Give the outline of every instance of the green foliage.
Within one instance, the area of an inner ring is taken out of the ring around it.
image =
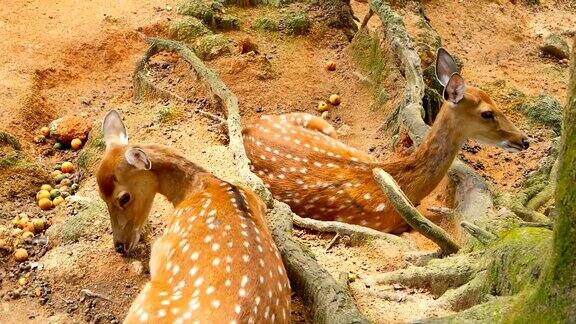
[[[289,13],[283,20],[284,31],[289,35],[304,35],[308,33],[310,29],[311,24],[309,19],[305,13]]]
[[[520,111],[533,122],[541,124],[550,127],[556,134],[560,134],[562,125],[562,115],[560,103],[552,96],[542,94],[535,97],[530,97],[522,103],[517,106]]]
[[[175,39],[181,41],[192,41],[198,37],[206,35],[212,33],[201,21],[194,17],[185,17],[181,19],[176,20],[171,23],[169,28],[171,36]]]
[[[263,31],[270,31],[270,32],[279,30],[279,22],[271,18],[266,17],[262,17],[260,18],[259,18],[253,23],[252,28]]]
[[[232,53],[233,48],[228,38],[220,34],[213,35],[208,35],[201,38],[197,41],[194,47],[195,54],[199,57],[204,60],[210,60],[220,56],[225,55]]]

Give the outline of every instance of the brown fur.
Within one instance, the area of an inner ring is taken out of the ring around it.
[[[325,220],[335,220],[367,226],[386,232],[398,233],[406,230],[408,226],[396,212],[373,178],[372,171],[377,166],[391,174],[411,201],[416,205],[435,188],[445,175],[461,146],[469,138],[481,138],[492,144],[498,144],[503,141],[515,147],[522,147],[525,136],[510,123],[486,93],[473,87],[468,87],[463,100],[457,104],[445,102],[433,126],[424,141],[413,154],[394,161],[376,163],[373,158],[324,134],[334,134],[324,131],[329,125],[319,117],[303,114],[293,114],[277,116],[265,116],[245,129],[243,133],[247,153],[253,164],[253,169],[260,175],[276,197],[290,205],[296,213],[302,216]],[[492,122],[481,118],[481,112],[491,110],[496,118]]]
[[[137,146],[145,152],[152,165],[151,170],[140,170],[128,164],[124,157],[125,152],[133,146],[115,144],[108,148],[97,175],[102,198],[106,201],[110,211],[115,240],[131,246],[137,242],[140,227],[146,220],[155,194],[159,192],[174,204],[176,210],[168,216],[166,232],[153,244],[150,262],[151,278],[130,308],[125,323],[155,322],[160,323],[179,323],[195,321],[221,323],[252,323],[257,322],[288,323],[290,313],[290,291],[289,282],[278,251],[268,230],[265,220],[265,205],[255,194],[248,190],[234,186],[217,178],[170,149],[162,146],[152,145]],[[129,192],[133,199],[124,206],[119,206],[117,197],[124,192]]]

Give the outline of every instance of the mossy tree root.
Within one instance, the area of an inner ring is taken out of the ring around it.
[[[227,111],[228,133],[230,141],[229,148],[233,152],[235,164],[240,175],[249,187],[253,189],[267,204],[271,209],[267,215],[273,238],[281,254],[293,287],[298,288],[311,311],[314,323],[367,323],[367,321],[354,304],[353,299],[346,288],[341,286],[330,274],[317,263],[313,257],[305,252],[300,245],[291,235],[293,214],[287,205],[272,199],[272,195],[266,188],[261,179],[250,171],[241,133],[241,122],[237,98],[214,72],[206,67],[200,59],[187,47],[183,43],[162,39],[150,39],[150,48],[145,55],[151,56],[160,51],[168,51],[177,53],[193,67],[200,78],[204,80],[215,94],[222,100]]]
[[[470,281],[477,272],[476,265],[473,260],[469,255],[458,255],[447,258],[431,260],[426,266],[411,266],[407,268],[377,275],[371,278],[374,283],[380,285],[386,285],[398,283],[408,287],[429,289],[434,295],[440,296],[450,288],[458,287]]]
[[[454,241],[444,230],[427,219],[419,213],[402,191],[391,175],[380,169],[377,168],[373,170],[375,179],[378,183],[386,195],[388,199],[394,206],[396,210],[399,214],[409,225],[434,242],[441,248],[445,255],[456,253],[460,248],[459,244]]]

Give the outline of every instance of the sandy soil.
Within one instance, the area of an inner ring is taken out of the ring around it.
[[[0,126],[19,137],[29,158],[44,165],[47,173],[56,161],[77,158],[69,151],[46,154],[50,145],[36,145],[32,140],[40,128],[55,118],[72,113],[81,115],[97,125],[105,113],[112,108],[122,111],[132,140],[149,143],[154,142],[175,147],[192,160],[231,182],[236,180],[222,127],[211,127],[217,122],[194,111],[202,109],[221,115],[206,91],[186,65],[172,55],[157,55],[152,64],[152,79],[172,91],[199,99],[185,105],[172,102],[132,103],[132,73],[135,63],[146,48],[144,36],[165,35],[168,21],[177,17],[175,0],[130,0],[113,2],[96,0],[79,3],[71,0],[51,1],[8,1],[0,10]],[[329,113],[328,118],[336,127],[347,131],[342,140],[383,159],[390,144],[390,137],[378,130],[396,103],[395,97],[381,105],[376,103],[368,86],[361,82],[344,38],[337,33],[315,26],[310,36],[297,38],[271,33],[259,33],[247,27],[227,34],[233,41],[249,36],[259,45],[260,55],[238,54],[208,62],[238,97],[245,121],[262,114],[301,111],[315,113],[316,102],[333,93],[342,94],[343,104]],[[496,99],[513,87],[528,94],[549,93],[564,101],[568,66],[539,56],[537,47],[542,35],[550,31],[564,32],[576,25],[575,12],[549,2],[535,10],[505,1],[425,1],[425,9],[432,25],[442,36],[443,44],[464,61],[464,75],[470,83],[486,87]],[[10,297],[7,293],[16,288],[21,274],[17,264],[8,256],[0,254],[0,323],[28,322],[33,323],[110,322],[121,321],[132,300],[148,277],[138,269],[138,262],[147,263],[145,250],[124,259],[113,251],[111,235],[108,230],[71,244],[59,246],[31,259],[43,265],[43,269],[35,271],[30,282],[50,288],[49,300],[42,306],[36,296]],[[347,246],[342,243],[325,252],[330,237],[297,229],[295,236],[316,254],[318,261],[336,276],[344,269],[357,277],[350,287],[360,309],[376,323],[400,322],[449,314],[449,310],[438,308],[429,292],[401,287],[373,287],[368,282],[371,275],[404,267],[403,251],[393,246]],[[534,169],[545,153],[552,136],[549,130],[530,124],[505,101],[499,103],[534,140],[530,150],[514,155],[483,146],[475,153],[465,151],[462,155],[499,189],[512,190],[519,186],[524,175]],[[8,222],[17,213],[41,214],[34,202],[35,187],[30,186],[29,193],[17,199],[1,201],[0,222]],[[152,238],[163,231],[163,215],[172,207],[159,196],[150,217]],[[247,25],[263,13],[276,14],[268,8],[233,10]],[[99,199],[93,174],[87,173],[78,195]],[[443,183],[420,208],[444,204],[446,191]],[[434,250],[433,244],[416,233],[407,233],[403,237],[423,250]],[[295,294],[292,322],[307,322],[306,309]],[[65,221],[69,216],[65,207],[44,214],[54,222]],[[108,295],[112,301],[82,297],[81,288]],[[158,113],[166,108],[178,112],[172,120],[161,122]],[[367,11],[366,3],[352,2],[356,15],[361,18]],[[336,60],[336,72],[327,72],[324,67],[326,60]],[[369,26],[376,29],[379,21],[375,16]],[[505,80],[505,86],[500,88],[489,85]],[[399,77],[390,88],[401,85]],[[1,186],[12,186],[7,179]],[[263,57],[269,59],[270,65],[264,64]],[[440,222],[453,232],[455,228]]]

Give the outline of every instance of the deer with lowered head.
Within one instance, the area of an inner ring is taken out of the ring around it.
[[[118,113],[112,110],[104,117],[103,128],[106,150],[97,174],[97,180],[101,197],[107,204],[112,226],[115,250],[125,255],[138,243],[141,229],[147,219],[156,193],[164,195],[176,208],[167,218],[167,228],[161,237],[153,243],[150,260],[150,278],[130,308],[124,323],[288,323],[290,316],[290,286],[279,252],[273,242],[265,221],[265,205],[254,193],[219,179],[166,146],[129,144],[126,129]]]
[[[380,167],[393,177],[412,203],[416,205],[434,189],[445,175],[463,144],[470,138],[514,152],[525,150],[530,145],[527,137],[511,123],[486,92],[466,84],[450,54],[442,48],[438,51],[436,66],[437,78],[444,88],[443,94],[444,100],[436,119],[423,142],[411,155],[393,161],[377,162],[371,157],[337,140],[334,128],[322,118],[303,113],[296,113],[274,116],[264,116],[244,129],[243,136],[248,156],[252,163],[252,168],[260,175],[275,197],[289,205],[299,215],[320,220],[334,220],[366,226],[385,232],[399,233],[410,229],[388,200],[373,177],[372,170]]]

